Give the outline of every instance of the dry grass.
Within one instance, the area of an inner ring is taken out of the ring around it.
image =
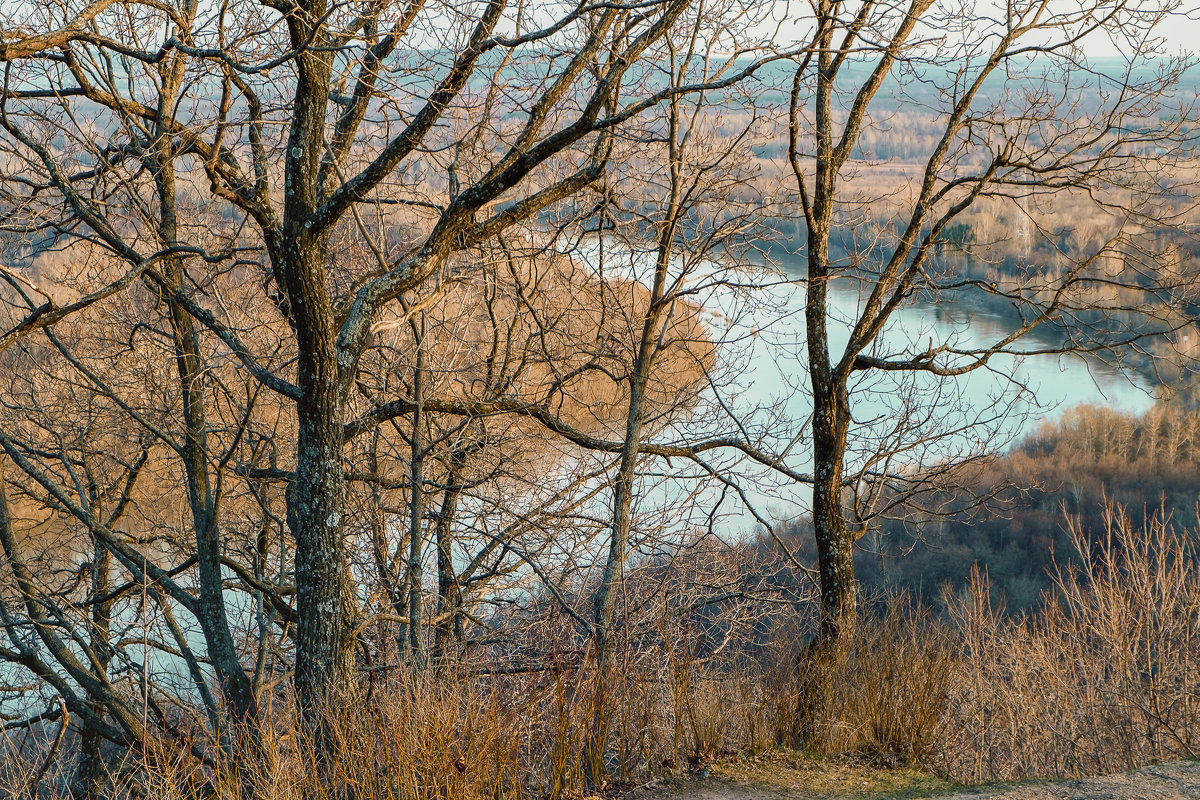
[[[291,710],[277,713],[266,741],[270,762],[255,779],[262,800],[384,800],[507,800],[511,798],[579,798],[664,774],[684,774],[750,744],[768,748],[771,726],[764,718],[762,682],[755,677],[684,662],[655,670],[634,670],[602,681],[591,668],[482,679],[442,679],[405,675],[377,685],[370,700],[361,699],[328,709],[322,739],[306,734]],[[129,755],[112,763],[105,797],[187,800],[247,798],[249,792],[207,742],[199,742],[192,750],[209,752],[213,761],[205,767],[176,747]],[[8,786],[27,785],[45,750],[44,734],[4,761],[12,772]],[[73,771],[72,757],[63,757],[40,783],[40,797],[67,797]]]
[[[824,757],[793,751],[780,749],[730,758],[713,768],[712,775],[754,787],[760,791],[781,790],[788,796],[843,798],[853,796],[860,799],[879,797],[883,798],[926,797],[944,792],[953,788],[952,784],[922,769],[902,766],[887,766],[846,757]]]
[[[1109,508],[1104,532],[1094,539],[1074,527],[1070,533],[1083,558],[1083,568],[1057,572],[1054,593],[1037,613],[1014,620],[1004,618],[989,596],[986,580],[977,572],[967,594],[950,604],[962,638],[962,661],[953,686],[948,725],[936,761],[948,773],[964,781],[1042,776],[1074,776],[1132,769],[1153,762],[1200,755],[1200,577],[1194,536],[1180,533],[1161,519],[1151,518],[1139,527],[1117,509]]]
[[[905,598],[893,598],[883,615],[862,618],[848,652],[842,655],[802,648],[793,658],[795,677],[781,688],[777,725],[780,739],[821,755],[853,754],[888,764],[915,764],[926,760],[937,748],[956,660],[948,630],[925,610],[915,609]]]
[[[1152,517],[1139,527],[1112,508],[1099,538],[1072,531],[1085,565],[1057,573],[1055,594],[1035,615],[1005,618],[978,572],[968,593],[950,600],[950,622],[894,600],[884,613],[864,618],[854,640],[841,659],[823,659],[796,647],[769,652],[763,660],[775,669],[759,670],[746,655],[702,662],[666,643],[633,654],[603,680],[590,666],[511,675],[453,678],[401,675],[375,685],[370,697],[327,710],[327,735],[320,743],[298,731],[293,711],[277,711],[267,743],[271,761],[257,781],[263,800],[354,798],[364,800],[506,800],[510,798],[579,798],[713,765],[715,773],[742,781],[778,767],[777,741],[799,744],[811,754],[789,767],[807,790],[820,793],[821,775],[847,753],[860,760],[853,776],[875,769],[874,787],[889,774],[908,786],[918,764],[960,782],[1107,773],[1200,753],[1200,582],[1195,539]],[[105,797],[189,800],[248,796],[210,744],[200,740],[192,750],[210,754],[207,767],[167,746],[114,759]],[[74,767],[71,735],[51,763],[57,728],[54,724],[13,739],[0,764],[5,782],[31,798],[65,796]]]

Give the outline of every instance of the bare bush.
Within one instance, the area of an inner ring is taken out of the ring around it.
[[[1200,571],[1196,562],[1196,535],[1181,533],[1165,519],[1150,516],[1140,527],[1121,509],[1110,505],[1105,514],[1105,530],[1096,537],[1072,524],[1070,537],[1083,558],[1081,567],[1060,569],[1054,577],[1055,591],[1035,614],[1007,620],[990,596],[987,578],[976,570],[968,591],[949,604],[962,638],[963,661],[952,687],[948,727],[936,760],[958,780],[1102,774],[1200,753]]]

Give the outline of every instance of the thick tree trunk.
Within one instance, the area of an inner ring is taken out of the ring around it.
[[[287,521],[296,541],[296,691],[308,725],[319,724],[323,706],[343,698],[354,687],[354,677],[347,562],[344,539],[346,488],[343,460],[344,448],[345,385],[339,360],[338,333],[326,282],[327,235],[309,235],[299,223],[289,226],[275,267],[288,296],[297,348],[297,383],[301,394],[296,403],[298,428],[295,474],[288,495]]]
[[[336,357],[333,346],[316,346],[323,337],[311,336],[312,348],[303,343],[300,349],[300,385],[302,396],[297,404],[299,429],[294,493],[288,511],[288,521],[296,540],[297,630],[296,685],[299,699],[311,723],[316,721],[321,704],[335,701],[353,687],[352,649],[347,635],[348,619],[344,593],[348,573],[343,538],[346,489],[343,467],[343,406],[338,385]]]
[[[313,215],[321,202],[319,166],[326,151],[326,121],[333,56],[327,47],[327,33],[322,22],[329,7],[325,0],[304,0],[288,19],[290,40],[300,53],[295,60],[297,70],[285,160],[283,224],[277,238],[269,244],[276,279],[285,292],[297,348],[298,426],[295,475],[289,496],[288,523],[296,541],[296,690],[307,724],[321,731],[322,706],[336,701],[352,689],[354,676],[347,591],[348,568],[343,537],[346,494],[343,460],[346,383],[342,379],[352,372],[353,363],[339,364],[339,329],[334,315],[327,274],[329,232],[312,226]]]
[[[817,394],[814,406],[814,424],[814,479],[812,509],[812,519],[819,560],[821,617],[817,638],[820,647],[840,650],[854,634],[857,617],[856,586],[853,559],[853,538],[847,522],[843,505],[843,456],[846,444],[848,413],[844,393],[831,386],[828,391]]]
[[[849,420],[848,400],[844,382],[838,381],[828,368],[812,370],[814,407],[813,430],[814,481],[813,487],[812,518],[818,553],[820,604],[820,619],[816,635],[798,655],[795,702],[791,744],[806,749],[819,748],[827,739],[830,728],[830,703],[855,634],[857,619],[856,587],[853,560],[853,543],[843,505],[844,458]],[[823,316],[823,308],[809,310]],[[810,326],[810,331],[817,327],[823,335],[823,326]]]
[[[835,272],[831,271],[829,246],[834,216],[834,201],[838,172],[834,143],[833,85],[836,69],[832,48],[832,28],[831,24],[819,37],[818,76],[815,99],[816,157],[814,166],[812,203],[808,218],[808,278],[806,288],[806,328],[810,379],[814,405],[812,426],[814,474],[812,515],[818,552],[820,575],[821,621],[815,646],[835,646],[835,652],[853,635],[857,613],[856,592],[851,540],[843,506],[844,459],[850,419],[846,369],[831,360],[827,326],[829,315],[828,285]],[[821,14],[826,18],[833,13],[832,6],[822,2]]]

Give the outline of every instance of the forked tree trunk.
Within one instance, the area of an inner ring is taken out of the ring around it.
[[[348,574],[344,540],[346,489],[343,461],[346,384],[342,378],[352,372],[353,363],[339,364],[339,326],[334,314],[327,273],[329,230],[312,227],[312,218],[321,201],[319,166],[326,151],[326,123],[333,58],[323,20],[329,8],[326,0],[303,0],[287,18],[290,39],[297,49],[295,86],[284,167],[284,213],[279,238],[269,245],[276,280],[285,293],[296,346],[298,399],[296,403],[298,430],[295,473],[289,497],[288,522],[296,541],[296,692],[307,724],[320,732],[326,705],[342,700],[355,684],[346,587]]]
[[[208,421],[204,397],[205,365],[202,360],[195,320],[174,300],[167,302],[182,409],[185,435],[181,451],[196,545],[199,596],[196,608],[209,659],[215,671],[222,699],[230,718],[231,737],[219,731],[245,789],[257,797],[259,776],[269,772],[270,755],[263,745],[263,722],[253,684],[241,662],[226,613],[219,504],[212,482],[207,444]],[[178,239],[177,183],[174,162],[166,145],[170,138],[160,129],[156,145],[161,151],[154,163],[154,175],[159,201],[158,235],[165,247]],[[183,78],[183,61],[178,58],[165,78],[160,106],[166,108],[179,93]],[[184,290],[186,267],[183,257],[168,258],[164,276],[176,292]],[[194,2],[189,12],[195,13]]]
[[[812,202],[808,218],[808,268],[805,309],[809,373],[813,400],[812,447],[814,476],[812,515],[819,560],[821,619],[814,647],[839,653],[854,632],[857,613],[856,592],[851,540],[843,505],[844,462],[850,418],[847,384],[848,373],[831,359],[827,327],[829,316],[830,247],[838,169],[834,138],[835,115],[832,110],[833,83],[837,67],[833,51],[833,26],[828,24],[818,36],[818,72],[815,98],[816,156],[814,165]],[[834,13],[832,4],[822,2],[821,13],[827,19]]]

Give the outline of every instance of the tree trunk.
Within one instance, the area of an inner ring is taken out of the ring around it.
[[[198,616],[209,659],[216,672],[222,698],[232,721],[232,741],[227,744],[239,776],[248,790],[257,792],[255,781],[271,759],[262,742],[262,720],[253,685],[242,664],[234,642],[225,607],[218,499],[213,491],[207,446],[207,417],[204,399],[204,370],[194,318],[172,299],[168,303],[176,367],[183,410],[185,437],[182,451],[188,500],[195,534],[198,575]],[[158,235],[164,247],[178,240],[177,186],[175,170],[165,130],[160,129],[155,145],[159,150],[153,169],[159,200]],[[176,59],[164,85],[159,107],[169,107],[183,80],[183,59]],[[185,290],[185,259],[174,256],[166,262],[165,276],[175,291]]]
[[[445,674],[462,646],[462,596],[456,568],[453,563],[453,546],[454,522],[462,489],[461,472],[467,454],[463,447],[457,445],[451,454],[446,486],[441,509],[436,522],[437,568],[438,576],[438,620],[436,625],[432,661]]]
[[[409,547],[408,568],[409,576],[407,606],[410,663],[415,669],[424,670],[427,661],[424,634],[423,584],[424,534],[424,440],[422,429],[425,423],[422,405],[424,383],[423,368],[423,348],[418,340],[417,357],[413,387],[416,404],[412,415],[413,427],[411,432],[410,469]]]
[[[98,670],[106,674],[111,660],[110,640],[113,599],[98,600],[110,593],[111,554],[98,542],[93,540],[94,551],[91,566],[92,575],[90,598],[93,603],[89,636],[89,645],[95,655]],[[103,757],[103,738],[99,732],[85,724],[80,733],[80,751],[79,760],[73,780],[74,785],[73,792],[88,800],[96,800],[103,796],[104,778],[109,773]],[[106,710],[101,698],[89,697],[87,704],[95,716],[103,716]]]
[[[812,205],[808,218],[808,270],[805,308],[809,369],[814,408],[812,425],[814,474],[812,514],[820,568],[821,619],[815,646],[839,651],[854,632],[857,612],[852,543],[843,507],[844,462],[850,416],[847,386],[848,374],[843,365],[834,366],[830,354],[827,325],[829,317],[828,284],[832,277],[829,248],[833,223],[835,190],[838,174],[833,138],[835,118],[831,108],[836,67],[832,50],[833,25],[829,25],[818,37],[818,76],[815,100],[816,156],[814,167]],[[822,16],[832,15],[832,6],[822,3]]]
[[[623,582],[625,562],[628,552],[631,525],[633,482],[635,477],[642,426],[642,401],[644,394],[644,381],[641,377],[644,346],[633,371],[626,435],[620,464],[614,484],[614,507],[611,530],[610,546],[603,574],[594,601],[593,641],[596,670],[592,701],[592,723],[585,751],[585,767],[590,785],[600,787],[608,777],[605,756],[608,727],[609,684],[614,674],[615,652],[612,639],[617,596]]]
[[[175,303],[170,303],[170,310],[175,348],[175,356],[182,394],[186,433],[183,451],[188,497],[195,533],[199,585],[198,614],[208,656],[216,672],[222,699],[232,720],[233,739],[230,746],[239,775],[251,783],[270,759],[262,740],[262,718],[253,685],[239,657],[230,628],[224,601],[224,579],[221,562],[221,539],[217,500],[211,488],[206,438],[207,424],[203,398],[202,371],[193,319]],[[177,289],[182,288],[182,267],[169,276]]]
[[[843,455],[846,445],[848,414],[844,393],[833,388],[827,393],[818,393],[814,405],[814,420],[822,420],[819,426],[814,421],[814,476],[812,518],[819,560],[821,615],[817,638],[820,647],[841,650],[846,642],[854,635],[857,617],[856,587],[853,558],[854,539],[848,526],[843,505]]]
[[[307,722],[311,725],[320,722],[322,706],[344,697],[354,686],[353,652],[350,636],[350,596],[347,585],[349,575],[344,540],[346,489],[343,461],[345,400],[338,358],[337,331],[325,280],[326,238],[307,235],[298,224],[288,240],[281,270],[291,307],[297,346],[298,378],[296,470],[288,498],[288,523],[296,542],[296,691]]]
[[[593,617],[593,645],[597,670],[593,710],[593,722],[586,756],[594,786],[607,776],[603,757],[607,736],[607,689],[614,672],[613,626],[618,593],[622,586],[632,524],[632,499],[645,419],[645,393],[658,349],[658,339],[663,318],[672,301],[665,301],[667,272],[671,262],[673,236],[678,215],[678,175],[675,163],[672,159],[672,188],[667,219],[659,238],[653,282],[636,354],[629,377],[629,399],[620,465],[615,480],[610,545],[603,574],[594,600]],[[672,113],[671,137],[674,142],[676,115]]]
[[[632,383],[625,442],[617,475],[614,484],[614,508],[611,527],[610,545],[603,574],[594,601],[594,642],[596,663],[601,673],[608,673],[613,661],[612,632],[617,596],[623,578],[631,525],[633,483],[637,463],[642,424],[642,401],[644,393],[643,381],[638,380],[636,367]]]
[[[329,230],[313,229],[312,218],[321,201],[320,166],[326,150],[326,122],[333,59],[323,21],[329,6],[322,0],[304,0],[287,19],[292,45],[297,48],[295,86],[284,167],[284,215],[277,240],[268,243],[277,282],[285,292],[297,348],[298,424],[296,467],[288,511],[288,523],[296,541],[296,691],[307,723],[320,731],[321,707],[348,694],[354,677],[347,591],[348,570],[344,542],[346,488],[343,464],[346,383],[343,377],[352,373],[353,363],[339,365],[339,328],[335,319],[327,277]]]
[[[336,354],[328,336],[325,347],[316,346],[324,336],[302,336],[315,346],[300,346],[299,384],[303,394],[296,406],[299,426],[294,495],[288,511],[288,523],[296,539],[297,631],[296,687],[300,702],[310,722],[316,722],[319,705],[335,701],[353,687],[352,647],[347,635],[348,616],[344,597],[347,567],[343,536],[346,489],[343,468],[343,405],[338,385]]]

